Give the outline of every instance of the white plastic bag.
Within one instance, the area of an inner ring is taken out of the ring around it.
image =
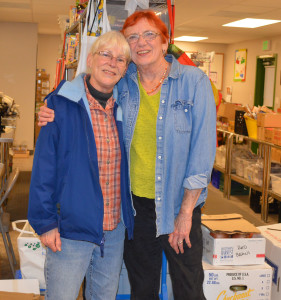
[[[13,229],[20,232],[20,233],[17,239],[18,248],[20,260],[20,268],[23,279],[38,279],[39,283],[40,289],[45,289],[46,287],[44,275],[44,266],[46,254],[46,250],[39,239],[27,220],[20,220],[12,223]],[[22,230],[18,228],[16,224],[26,222]]]
[[[125,10],[127,10],[129,16],[134,13],[137,7],[138,6],[143,9],[148,9],[149,7],[149,0],[126,0],[125,5]]]
[[[88,32],[94,33],[101,27],[101,34],[102,34],[111,30],[110,24],[108,19],[106,5],[106,0],[103,0],[103,8],[102,15],[99,20],[98,14],[102,12],[97,11],[98,5],[101,1],[90,0],[88,4],[86,18],[82,36],[81,39],[81,47],[79,60],[77,69],[76,76],[83,72],[86,72],[87,68],[87,57],[91,47],[97,38],[97,36],[89,35],[88,36]]]

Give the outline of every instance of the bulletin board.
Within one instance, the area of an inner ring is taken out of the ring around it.
[[[210,78],[218,90],[222,90],[223,74],[224,56],[224,54],[222,53],[215,53],[213,60],[210,64],[209,78]]]

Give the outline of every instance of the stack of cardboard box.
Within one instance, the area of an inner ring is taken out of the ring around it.
[[[228,131],[234,132],[235,118],[235,112],[238,110],[245,110],[245,108],[240,104],[233,103],[229,103],[225,102],[227,103],[221,103],[218,110],[217,115],[218,119],[222,122],[226,124],[228,124]]]
[[[266,141],[276,145],[281,146],[281,114],[271,113],[260,113],[257,115],[258,135],[258,139]],[[277,162],[281,162],[281,150],[276,148],[272,147],[271,154],[271,158],[272,160]]]
[[[203,265],[205,278],[204,279],[204,293],[207,300],[243,299],[260,300],[271,300],[272,269],[269,265],[265,263],[265,239],[260,234],[259,230],[240,215],[235,214],[224,215],[202,216],[203,247]]]
[[[50,80],[49,82],[50,75],[46,73],[47,72],[43,69],[37,69],[36,74],[36,92],[35,113],[37,114],[40,108],[44,103],[44,101],[45,97],[49,94],[50,90]],[[35,132],[34,137],[36,142],[38,136],[40,131],[40,127],[37,124],[36,117],[35,119],[35,124],[34,129],[35,127]]]
[[[265,253],[266,257],[265,259],[268,264],[273,268],[272,289],[271,296],[271,300],[280,300],[281,298],[280,278],[281,260],[281,223],[272,225],[259,227],[258,228],[266,240],[266,248]]]

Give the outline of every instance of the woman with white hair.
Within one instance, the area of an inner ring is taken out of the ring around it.
[[[121,108],[116,105],[117,95],[114,89],[115,85],[125,73],[130,59],[130,48],[123,35],[118,32],[108,32],[96,40],[86,61],[91,74],[81,74],[71,82],[63,81],[47,98],[48,106],[53,109],[56,115],[55,121],[42,128],[36,146],[30,189],[28,219],[31,225],[40,237],[43,244],[47,246],[45,269],[46,289],[45,300],[67,300],[76,299],[83,279],[86,275],[86,299],[97,300],[114,300],[116,296],[123,256],[125,227],[132,239],[134,219],[129,187],[127,161],[123,141]]]

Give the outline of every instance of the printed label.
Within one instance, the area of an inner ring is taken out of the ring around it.
[[[223,247],[221,248],[221,252],[220,259],[223,260],[232,260],[233,258],[233,247]]]
[[[272,282],[276,285],[277,285],[278,275],[278,266],[269,259],[266,256],[265,258],[265,262],[272,267],[273,271],[272,278]]]

